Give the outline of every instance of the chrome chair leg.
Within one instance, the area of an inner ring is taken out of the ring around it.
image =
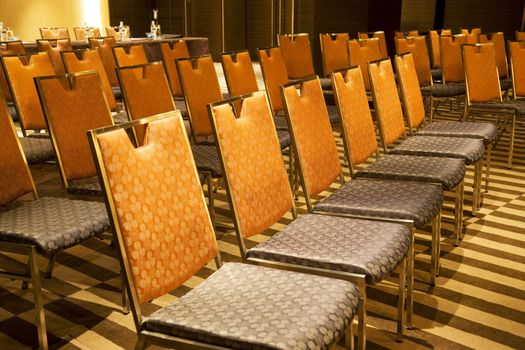
[[[49,259],[48,265],[44,276],[46,279],[50,279],[52,276],[52,274],[55,262],[56,262],[56,254],[53,254]]]
[[[401,263],[399,267],[398,297],[397,323],[397,329],[396,342],[403,342],[403,337],[405,322],[405,306],[406,296],[405,292],[406,276],[407,262],[407,258],[404,258]]]
[[[464,183],[463,181],[456,187],[455,206],[455,230],[456,240],[455,245],[458,246],[459,244],[459,240],[462,239],[463,211]]]
[[[33,289],[36,318],[38,337],[40,349],[44,350],[48,350],[48,342],[47,337],[45,317],[43,305],[42,294],[39,269],[38,268],[36,248],[34,246],[30,248],[29,257],[29,261],[31,280],[32,285]]]
[[[436,259],[438,259],[438,248],[437,248],[440,243],[439,238],[439,231],[438,233],[439,228],[438,217],[436,216],[432,222],[432,236],[431,251],[430,274],[430,285],[435,286],[436,268],[437,264]]]
[[[413,323],[412,319],[413,313],[413,297],[414,265],[414,230],[412,227],[411,232],[411,242],[408,253],[407,258],[407,278],[406,311],[406,322],[408,330],[413,328]]]
[[[511,130],[510,141],[509,151],[508,158],[507,166],[510,170],[512,168],[513,156],[514,145],[515,137],[516,116],[516,113],[513,113],[512,116]]]
[[[489,190],[489,180],[490,174],[491,162],[492,144],[489,144],[487,147],[486,161],[485,170],[485,192],[488,192]]]
[[[364,350],[366,347],[366,283],[364,279],[358,281],[359,295],[358,318],[358,350]]]
[[[345,338],[345,349],[348,350],[354,350],[354,343],[353,324],[353,317],[352,320],[349,325],[346,331]]]

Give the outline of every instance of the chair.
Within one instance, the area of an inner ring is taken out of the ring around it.
[[[106,36],[111,37],[111,36],[118,40],[120,39],[120,35],[119,31],[120,27],[118,26],[106,26]],[[131,28],[127,25],[124,26],[125,32],[125,39],[129,39],[131,36],[130,29]]]
[[[503,123],[498,139],[506,129],[507,126],[510,122],[510,144],[508,154],[507,167],[512,168],[512,162],[516,119],[525,116],[525,104],[518,100],[502,100],[500,83],[495,55],[494,47],[492,43],[485,44],[462,45],[462,54],[465,71],[465,77],[467,92],[467,100],[463,120],[467,120],[470,115],[481,114],[490,114],[497,115],[498,124]]]
[[[493,144],[497,138],[497,129],[495,125],[491,123],[450,121],[444,122],[434,122],[424,125],[425,115],[423,100],[418,84],[415,68],[411,54],[407,54],[395,57],[395,65],[405,113],[410,134],[413,135],[417,129],[417,135],[438,136],[463,137],[481,139],[486,147],[486,156],[485,191],[488,191],[489,184],[491,152]],[[476,213],[475,207],[478,208],[481,200],[481,187],[479,178],[474,181],[475,188],[479,191],[474,197],[478,202],[473,204],[473,213]]]
[[[394,32],[395,38],[402,38],[419,36],[419,31],[417,30],[411,30],[407,31],[396,31]]]
[[[413,156],[421,156],[451,158],[461,159],[467,165],[475,165],[475,179],[479,181],[481,174],[482,160],[484,152],[483,141],[479,139],[430,136],[415,136],[407,138],[402,142],[397,142],[406,135],[404,118],[392,67],[390,60],[383,60],[368,64],[374,100],[374,105],[383,149],[385,153]],[[450,191],[455,189],[456,193],[455,226],[456,242],[457,245],[463,234],[462,224],[463,208],[463,187],[464,172],[458,172],[455,181],[449,183],[443,182],[443,190]],[[473,192],[473,211],[477,210],[475,195],[480,192],[476,186]],[[389,150],[387,146],[395,143],[398,145]],[[480,185],[480,181],[474,182]]]
[[[357,286],[349,282],[239,263],[222,264],[212,225],[201,190],[184,125],[179,112],[171,112],[163,115],[110,128],[95,130],[90,133],[90,139],[104,185],[108,205],[115,228],[120,258],[138,337],[136,350],[152,344],[177,348],[232,348],[280,347],[284,344],[307,344],[321,348],[329,348],[345,333],[351,349],[351,325],[358,298]],[[177,301],[145,317],[141,313],[141,305],[163,295],[180,286],[208,263],[214,257],[217,271]],[[134,148],[123,128],[127,128],[148,123],[146,142],[139,150]],[[255,314],[259,316],[254,326],[277,330],[275,335],[265,335],[243,326],[252,322]],[[132,210],[136,205],[149,207],[148,213]],[[333,336],[322,336],[320,331],[306,332],[312,329],[325,329]],[[290,304],[286,314],[282,312],[283,304]],[[286,324],[286,334],[278,331]],[[138,223],[145,223],[144,229],[137,227]],[[143,189],[150,194],[146,197],[139,188]],[[171,174],[158,178],[156,174]],[[122,168],[122,162],[130,165]],[[290,295],[295,296],[291,304]]]
[[[23,45],[22,41],[10,41],[8,42],[0,42],[0,56],[7,56],[12,55],[25,56],[25,49]],[[8,82],[3,69],[0,69],[0,91],[4,96],[8,104],[13,102],[11,94],[9,90]]]
[[[26,136],[28,130],[40,131],[46,129],[46,125],[34,83],[33,78],[38,76],[53,75],[55,74],[50,57],[47,53],[40,53],[31,56],[28,60],[24,58],[16,56],[8,56],[0,57],[4,71],[8,79],[11,94],[13,98],[23,135]]]
[[[116,40],[112,37],[104,37],[102,38],[90,38],[89,40],[90,48],[98,51],[105,70],[110,84],[112,88],[116,99],[121,99],[122,97],[115,70],[116,66],[115,55],[114,57],[112,47],[116,45]]]
[[[346,44],[349,39],[348,33],[320,33],[320,43],[323,68],[323,76],[326,77],[330,75],[332,71],[344,68],[348,66],[348,50]]]
[[[60,52],[66,50],[71,51],[72,47],[71,43],[69,39],[57,39],[53,40],[49,39],[38,39],[37,42],[38,52],[47,52],[50,57],[56,74],[65,74],[65,69],[64,64],[61,58]]]
[[[465,34],[467,39],[467,44],[477,44],[478,42],[478,38],[481,33],[481,28],[473,28],[470,30],[465,28],[461,28],[461,34]]]
[[[39,77],[35,78],[35,82],[54,149],[57,156],[57,163],[63,183],[68,193],[92,195],[101,195],[101,188],[96,173],[95,167],[86,135],[87,131],[96,128],[113,125],[109,107],[101,85],[101,81],[96,70],[60,75]]]
[[[80,41],[89,39],[90,38],[100,38],[101,36],[100,29],[96,27],[74,27],[75,38]],[[88,32],[88,36],[86,38],[86,31]]]
[[[478,37],[478,43],[492,43],[494,47],[495,54],[497,67],[500,80],[501,90],[507,92],[512,86],[512,82],[510,79],[508,68],[508,63],[505,43],[503,31],[489,34],[490,36],[486,34],[480,34]]]
[[[516,39],[517,41],[521,41],[525,40],[525,32],[523,31],[518,31],[514,32],[516,33]]]
[[[84,50],[81,54],[81,58],[80,60],[74,51],[62,51],[61,53],[65,68],[67,73],[78,73],[82,71],[94,70],[98,73],[107,102],[111,111],[115,112],[118,109],[114,94],[98,51],[96,50]]]
[[[361,39],[378,38],[380,47],[381,57],[382,58],[387,58],[389,57],[386,43],[385,32],[383,31],[377,31],[375,32],[358,32],[358,38]]]
[[[1,160],[0,165],[0,206],[10,205],[11,209],[0,212],[0,252],[25,255],[27,262],[2,267],[0,277],[24,281],[24,286],[31,282],[34,298],[36,327],[40,349],[48,349],[45,317],[39,269],[36,254],[41,254],[50,260],[45,275],[50,278],[56,255],[63,250],[78,244],[107,230],[110,224],[103,203],[48,197],[39,198],[25,158],[16,134],[15,128],[8,113],[4,99],[0,97],[0,154]],[[30,194],[35,200],[27,201]],[[16,201],[23,196],[24,200]]]
[[[311,48],[308,33],[301,33],[297,34],[277,34],[277,43],[281,50],[282,57],[284,61],[289,79],[291,80],[296,79],[301,79],[310,76],[315,75]]]
[[[189,58],[190,56],[185,40],[178,40],[180,41],[165,43],[161,43],[160,46],[162,56],[162,60],[170,86],[172,94],[175,99],[175,103],[177,107],[181,112],[184,118],[188,115],[186,106],[184,101],[184,97],[182,88],[178,74],[176,64],[176,59],[181,58]]]
[[[117,68],[118,67],[122,67],[146,64],[148,63],[144,48],[140,43],[135,45],[131,45],[126,47],[122,46],[113,46],[112,48]]]
[[[428,36],[429,34],[429,41],[430,41],[432,68],[437,69],[441,68],[440,40],[440,36],[451,36],[453,32],[449,29],[442,29],[440,30],[430,30]]]
[[[347,42],[348,48],[349,62],[349,66],[354,66],[358,65],[361,69],[361,71],[366,71],[368,62],[375,61],[381,59],[381,55],[380,50],[379,41],[376,37],[371,39],[350,40]],[[363,76],[363,80],[367,91],[370,91],[370,82],[368,76]]]
[[[516,101],[516,99],[525,97],[525,41],[509,41],[508,45],[510,60],[511,70],[511,74],[513,86],[513,97]]]
[[[442,83],[445,84],[452,84],[451,83],[464,85],[464,74],[463,63],[461,55],[461,45],[466,44],[467,39],[465,34],[459,34],[451,36],[442,35],[439,37],[440,49],[440,58],[442,73]]]
[[[404,312],[405,258],[410,254],[411,232],[406,226],[401,224],[310,214],[297,217],[295,206],[272,122],[272,113],[264,93],[259,92],[243,98],[244,109],[236,117],[231,104],[237,99],[212,104],[209,109],[227,183],[230,205],[234,210],[235,227],[242,259],[250,263],[282,269],[293,270],[357,282],[359,287],[359,348],[365,348],[366,305],[366,284],[374,285],[399,267],[398,340],[402,340],[404,324]],[[274,224],[288,211],[292,211],[293,221],[286,228],[263,243],[247,250],[244,240],[262,232]],[[367,267],[376,264],[372,261],[387,261],[387,265],[382,265],[380,275],[376,274],[377,269]],[[386,249],[379,248],[387,240]],[[363,240],[363,235],[370,239]],[[241,164],[249,164],[248,168]]]
[[[39,28],[41,36],[41,39],[46,39],[50,40],[55,39],[70,39],[69,31],[67,27],[43,27]]]

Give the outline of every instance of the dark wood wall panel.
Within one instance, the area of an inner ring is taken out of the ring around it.
[[[246,40],[247,44],[246,48],[252,53],[252,58],[256,57],[255,53],[257,48],[262,48],[271,46],[272,42],[271,17],[272,8],[274,0],[247,0],[246,9]],[[275,11],[274,14],[276,16]]]
[[[118,26],[120,21],[123,21],[125,24],[130,26],[131,35],[137,37],[144,37],[146,32],[149,32],[152,17],[151,6],[151,2],[148,0],[109,0],[110,25],[114,26]]]
[[[521,27],[524,5],[524,0],[447,0],[445,6],[444,27],[450,27],[457,32],[462,27],[472,28],[473,27],[481,27],[483,32],[488,33],[490,32],[501,31],[505,32],[505,36],[509,39],[514,37],[514,31]]]
[[[246,28],[246,0],[225,0],[225,51],[235,51],[245,49],[247,45]]]
[[[221,30],[221,0],[191,0],[189,10],[189,29],[190,27],[189,36],[206,37],[209,39],[209,49],[211,53],[217,54],[222,51]]]
[[[423,1],[419,0],[403,0],[402,3],[400,29],[404,31],[412,30],[427,31],[434,28],[434,24],[436,5],[436,0],[427,0]]]
[[[184,0],[157,0],[158,12],[158,22],[161,26],[161,32],[168,34],[184,34]]]

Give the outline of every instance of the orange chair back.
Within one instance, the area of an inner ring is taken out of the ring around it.
[[[443,35],[439,37],[440,43],[441,62],[442,70],[442,79],[444,83],[451,82],[449,83],[458,82],[464,82],[464,73],[463,62],[461,52],[461,45],[466,44],[466,35],[462,34],[451,36],[445,36]]]
[[[405,114],[410,130],[416,129],[424,122],[425,114],[425,109],[421,92],[418,81],[412,54],[404,54],[406,55],[396,56],[395,61],[395,65],[403,102]]]
[[[120,39],[119,26],[111,27],[113,26],[106,26],[106,34],[109,38],[111,36],[115,38],[116,39]],[[125,25],[124,28],[126,31],[126,38],[129,38],[131,35],[129,26]]]
[[[196,58],[188,59],[178,59],[176,62],[183,89],[194,138],[199,137],[209,137],[212,133],[211,126],[206,105],[209,103],[217,102],[222,100],[222,96],[217,76],[211,55],[207,55]]]
[[[0,157],[2,160],[0,163],[0,205],[5,205],[24,195],[33,192],[36,196],[36,192],[32,178],[12,120],[7,109],[6,101],[0,95],[0,133],[3,137],[0,137]]]
[[[513,94],[514,98],[519,97],[525,97],[525,41],[515,41],[508,43],[511,66],[511,73],[513,84]]]
[[[394,143],[400,138],[405,135],[405,127],[403,118],[403,114],[397,88],[391,61],[388,59],[367,64],[371,81],[371,85],[374,99],[374,104],[383,146],[386,152],[386,145]]]
[[[461,30],[461,34],[465,34],[466,36],[467,45],[468,44],[477,44],[478,42],[478,38],[481,33],[481,28],[474,28],[470,30],[468,29],[462,28]]]
[[[500,79],[504,79],[509,76],[508,72],[508,68],[506,50],[504,36],[504,32],[499,32],[490,34],[490,38],[485,34],[480,34],[478,38],[478,43],[492,43],[494,46],[496,61],[499,75]]]
[[[162,63],[158,62],[145,65],[126,67],[122,67],[117,69],[120,85],[122,89],[125,103],[130,119],[134,120],[149,117],[154,115],[172,111],[176,109]],[[139,145],[144,144],[145,127],[135,128],[135,132]]]
[[[285,63],[289,79],[301,79],[306,77],[315,75],[311,48],[308,33],[301,33],[299,34],[279,34],[277,37],[282,56]]]
[[[373,61],[381,59],[381,56],[379,44],[379,41],[376,37],[371,39],[350,40],[347,42],[349,54],[349,64],[352,66],[359,65],[362,72],[367,72],[367,63]],[[366,90],[370,90],[370,83],[369,79],[368,74],[363,75],[363,79]]]
[[[181,58],[189,58],[190,56],[187,46],[185,41],[179,40],[181,41],[160,44],[162,59],[164,65],[170,85],[171,91],[173,95],[179,97],[183,97],[183,93],[176,65],[176,59]]]
[[[59,27],[55,28],[45,27],[41,27],[40,30],[41,38],[44,39],[70,39],[69,31],[67,27]]]
[[[371,155],[377,151],[377,145],[376,134],[369,106],[362,73],[360,67],[354,67],[344,71],[334,72],[332,76],[334,91],[334,96],[341,116],[346,155],[350,162],[350,166],[358,165],[366,161]]]
[[[340,33],[334,34],[324,33],[326,34],[320,33],[320,42],[323,66],[323,76],[329,76],[332,71],[342,69],[348,67],[349,63],[347,44],[346,44],[349,39],[348,33]]]
[[[441,68],[441,64],[440,43],[440,36],[451,36],[453,32],[449,29],[444,29],[440,30],[433,30],[429,31],[429,35],[431,47],[432,68]]]
[[[145,144],[139,148],[134,148],[125,130],[121,129],[91,133],[91,140],[106,190],[107,201],[110,205],[110,214],[113,220],[123,262],[130,286],[132,298],[132,306],[135,310],[134,303],[144,304],[180,286],[197,272],[212,258],[218,255],[218,249],[212,224],[208,213],[191,150],[182,119],[179,112],[170,112],[167,118],[154,121],[149,121]]]
[[[144,47],[140,44],[136,45],[132,45],[128,47],[128,52],[126,52],[126,48],[122,46],[116,46],[112,47],[113,52],[115,57],[115,60],[117,67],[123,67],[130,66],[147,64],[148,60],[145,53]]]
[[[210,109],[210,113],[217,142],[221,156],[228,186],[240,235],[245,238],[258,234],[277,222],[286,212],[292,208],[292,196],[273,120],[272,113],[265,92],[257,92],[243,100],[243,108],[237,118],[231,105],[227,103],[214,104]]]
[[[117,106],[116,101],[103,64],[98,51],[96,50],[86,50],[82,52],[82,59],[79,60],[74,51],[65,51],[61,53],[66,70],[69,73],[76,73],[88,70],[95,70],[97,71],[101,81],[104,93],[111,111],[117,111]]]
[[[283,111],[284,107],[280,91],[280,86],[289,82],[286,66],[282,57],[280,48],[276,47],[268,49],[262,49],[258,51],[259,59],[267,93],[270,101],[271,107],[274,112]]]
[[[380,47],[381,56],[382,60],[384,58],[388,58],[388,52],[386,42],[385,32],[383,31],[378,31],[374,32],[364,33],[359,32],[358,34],[358,38],[361,39],[378,38]],[[363,71],[363,76],[367,75]]]
[[[467,97],[468,103],[475,102],[501,101],[501,92],[493,43],[486,43],[488,44],[462,45],[462,53],[464,65],[467,89]]]
[[[326,190],[340,175],[342,171],[338,153],[329,118],[328,113],[319,79],[315,78],[301,81],[300,95],[294,85],[288,85],[282,88],[288,121],[302,176],[304,189],[307,196],[311,196]]]
[[[421,86],[426,85],[431,83],[431,75],[430,64],[427,47],[426,40],[425,36],[415,36],[417,37],[396,38],[396,51],[397,55],[408,53],[412,53],[416,67],[419,83]]]
[[[49,55],[46,53],[41,53],[36,55],[32,55],[25,65],[25,60],[15,56],[1,58],[10,85],[18,116],[20,119],[23,130],[39,130],[47,128],[33,80],[34,77],[50,75],[55,74]]]
[[[519,41],[524,41],[525,39],[525,32],[523,31],[519,32],[521,31],[516,31],[516,40]]]
[[[258,86],[250,55],[248,51],[242,51],[227,54],[226,53],[221,55],[221,62],[230,97],[231,96],[240,96],[258,91]],[[235,111],[240,111],[242,104],[242,98],[234,102]]]
[[[80,40],[85,40],[87,39],[85,33],[86,28],[84,27],[73,27],[76,39],[77,40],[82,41]],[[100,38],[101,36],[100,29],[96,27],[88,27],[87,29],[89,32],[89,38]]]
[[[100,79],[96,71],[37,78],[36,83],[41,102],[52,138],[64,183],[67,187],[67,181],[84,179],[96,176],[96,170],[86,135],[87,131],[101,127],[113,125],[111,115],[102,88]]]
[[[114,87],[118,86],[118,81],[115,70],[116,66],[115,57],[111,48],[116,45],[116,40],[112,37],[105,37],[98,39],[90,39],[89,42],[92,49],[96,48],[99,53],[100,57],[105,69],[107,77],[111,86]]]
[[[0,56],[17,55],[21,56],[25,56],[25,49],[21,41],[15,41],[11,42],[0,42]],[[7,102],[11,102],[13,101],[12,97],[4,70],[0,68],[0,94],[3,94]]]
[[[60,52],[63,51],[71,51],[72,47],[71,43],[69,39],[62,39],[50,40],[39,39],[37,42],[38,52],[47,52],[50,57],[56,74],[65,74],[65,69],[64,64],[62,60]]]

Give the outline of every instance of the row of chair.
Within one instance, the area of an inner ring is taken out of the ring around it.
[[[41,27],[39,29],[42,39],[70,39],[69,29],[66,27]],[[96,27],[75,27],[73,28],[76,40],[85,40],[91,38],[100,38],[102,37],[100,29]],[[119,39],[119,26],[106,26],[106,35]],[[129,26],[124,26],[125,29],[130,37]],[[88,34],[88,37],[85,35]]]

